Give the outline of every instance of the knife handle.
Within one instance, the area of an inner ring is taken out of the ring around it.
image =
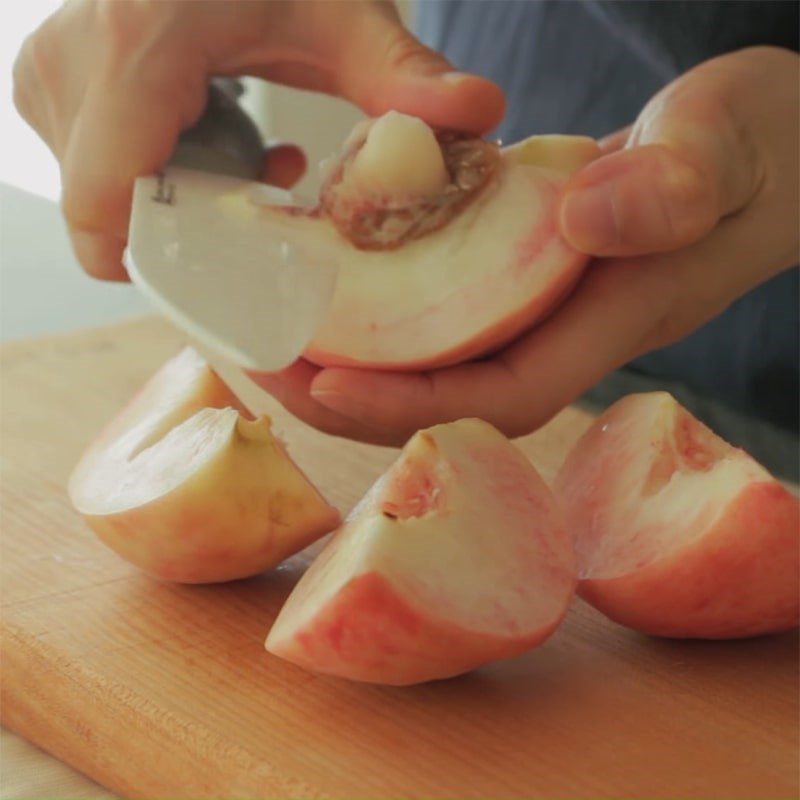
[[[239,104],[238,98],[244,92],[239,80],[228,78],[217,78],[210,83],[205,111],[196,124],[181,134],[178,144],[169,163],[176,166],[259,181],[264,171],[264,148],[261,135],[254,121]]]

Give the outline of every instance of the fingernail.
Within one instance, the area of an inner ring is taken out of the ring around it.
[[[310,389],[310,395],[316,402],[332,411],[365,427],[380,433],[397,433],[391,427],[375,422],[368,406],[354,399],[339,392],[324,389],[316,390]]]
[[[469,75],[471,74],[455,71],[446,72],[440,75],[441,80],[451,84],[460,84],[467,80],[471,80],[475,76]]]
[[[316,390],[312,387],[310,390],[310,396],[317,402],[335,412],[352,419],[358,420],[366,415],[366,406],[339,392],[323,389]]]
[[[613,182],[604,182],[596,185],[570,191],[562,199],[560,209],[561,232],[575,248],[583,252],[600,254],[608,248],[619,243],[620,233],[615,211]]]

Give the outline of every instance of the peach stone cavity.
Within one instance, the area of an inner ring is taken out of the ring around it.
[[[339,265],[338,281],[330,310],[305,354],[317,364],[407,369],[442,366],[462,361],[502,346],[547,315],[569,292],[586,266],[587,257],[571,248],[557,232],[556,212],[560,191],[570,174],[599,155],[597,143],[584,137],[536,137],[504,150],[491,143],[431,129],[420,120],[394,111],[380,118],[360,123],[346,142],[341,157],[328,165],[318,208],[314,212],[273,208],[263,209],[287,232],[323,247]]]
[[[409,684],[456,675],[496,659],[512,657],[542,643],[558,626],[575,588],[575,569],[572,545],[553,495],[521,452],[491,426],[478,420],[464,420],[419,432],[409,442],[398,460],[364,497],[294,589],[270,631],[265,645],[270,652],[313,671],[384,684]]]

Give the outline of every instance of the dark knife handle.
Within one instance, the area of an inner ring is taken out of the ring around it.
[[[238,97],[244,92],[240,83],[237,79],[218,78],[210,82],[206,109],[196,124],[181,135],[177,146],[169,163],[176,166],[259,181],[264,171],[264,147],[261,135],[255,123],[239,104]]]

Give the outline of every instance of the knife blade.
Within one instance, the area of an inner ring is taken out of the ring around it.
[[[205,114],[193,129],[184,134],[172,160],[158,175],[141,177],[135,181],[125,264],[134,283],[164,315],[207,350],[246,369],[270,372],[285,368],[299,357],[324,319],[335,289],[338,266],[332,254],[300,238],[290,224],[282,224],[279,216],[258,213],[261,204],[295,205],[291,193],[255,181],[264,159],[260,137],[249,117],[224,88],[212,83]]]

